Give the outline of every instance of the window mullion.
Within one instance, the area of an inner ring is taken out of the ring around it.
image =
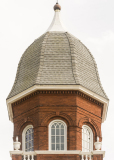
[[[55,151],[56,149],[56,125],[55,127]]]

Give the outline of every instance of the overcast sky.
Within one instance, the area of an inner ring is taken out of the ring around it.
[[[56,1],[57,0],[0,0],[0,154],[1,160],[4,159],[10,160],[10,156],[9,151],[13,150],[13,139],[12,141],[13,133],[13,124],[9,121],[6,103],[6,99],[13,85],[16,74],[18,64],[21,57],[23,53],[30,44],[47,30],[53,18],[54,14],[53,7]],[[114,0],[58,0],[62,8],[61,14],[64,24],[70,33],[72,34],[83,42],[91,52],[95,58],[103,87],[110,100],[108,112],[106,121],[102,125],[102,130],[103,142],[102,150],[106,151],[106,154],[104,160],[113,160],[114,155],[114,123],[113,125],[114,119],[114,69]]]

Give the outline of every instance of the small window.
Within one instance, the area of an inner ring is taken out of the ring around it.
[[[82,151],[85,152],[91,152],[93,149],[93,133],[90,127],[86,125],[83,125],[82,130]]]
[[[56,120],[52,121],[49,125],[49,149],[52,150],[66,150],[67,148],[67,127],[65,123],[63,121],[59,120]]]
[[[34,132],[33,127],[34,126],[30,125],[28,126],[23,130],[22,137],[22,143],[23,151],[30,152],[28,151],[33,151],[34,149],[34,141],[33,136],[34,138]]]

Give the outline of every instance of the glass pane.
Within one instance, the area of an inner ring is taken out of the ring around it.
[[[28,139],[28,135],[27,134],[25,140],[27,143]]]
[[[32,141],[32,148],[33,146],[33,139]]]
[[[52,148],[50,149],[55,150],[55,144],[52,144],[51,146]]]
[[[64,136],[61,136],[61,143],[64,143]]]
[[[56,143],[59,143],[60,141],[60,137],[58,136],[56,136]]]
[[[25,146],[27,150],[27,142],[25,145]]]
[[[28,130],[30,135],[31,132],[31,129]]]
[[[33,132],[32,134],[32,140],[33,138]]]
[[[60,150],[60,144],[56,144],[56,150]]]
[[[55,128],[55,127],[54,123],[51,128]]]
[[[55,135],[55,129],[51,129],[51,135]]]
[[[61,129],[61,135],[64,135],[64,129]]]
[[[31,142],[29,142],[29,149],[31,146]]]
[[[64,128],[64,126],[65,125],[61,124],[61,128]]]
[[[61,127],[61,123],[59,123],[60,128]]]
[[[55,136],[51,136],[51,143],[55,143]]]
[[[29,147],[29,143],[27,143],[27,150]]]
[[[64,144],[61,144],[61,150],[64,150]]]
[[[59,125],[57,124],[56,128],[59,128]]]
[[[59,135],[59,129],[56,129],[56,135]]]
[[[27,130],[26,134],[29,134],[29,130]]]
[[[31,134],[29,134],[29,140],[31,140]]]

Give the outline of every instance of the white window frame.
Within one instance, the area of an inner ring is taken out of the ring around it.
[[[84,136],[83,132],[83,128],[88,129],[88,130],[90,134],[90,151],[93,151],[93,132],[91,128],[87,125],[83,125],[82,128],[82,151],[87,152],[89,151],[84,151],[83,147],[84,149],[83,145],[84,147],[83,140],[83,134]]]
[[[26,132],[29,128],[33,128],[33,125],[29,125],[25,127],[22,133],[22,150],[25,151],[25,136]]]
[[[61,120],[57,119],[52,121],[51,121],[48,127],[48,143],[49,151],[66,151],[67,149],[67,126],[65,122]],[[56,122],[60,122],[64,124],[64,150],[51,150],[51,127],[53,123],[55,123]]]

